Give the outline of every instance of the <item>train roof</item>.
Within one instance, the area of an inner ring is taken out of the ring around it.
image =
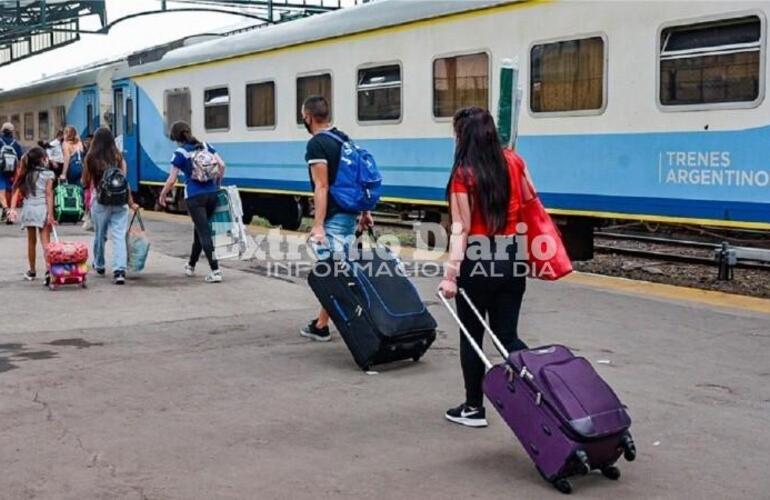
[[[62,73],[46,77],[40,80],[34,81],[15,88],[0,92],[0,100],[4,101],[9,100],[21,99],[48,93],[61,91],[96,84],[103,72],[116,69],[125,64],[123,59],[102,61],[78,68]]]
[[[207,41],[194,42],[169,52],[159,61],[129,68],[125,57],[95,63],[28,83],[16,88],[0,91],[0,101],[12,100],[96,84],[104,71],[111,71],[113,80],[157,72],[269,50],[349,35],[402,24],[507,4],[526,2],[532,0],[379,0],[373,2],[268,27]]]
[[[402,24],[506,4],[525,2],[530,0],[380,0],[353,7],[317,15],[240,34],[177,49],[166,54],[160,61],[122,70],[118,73],[119,78],[142,75],[254,53],[349,35]]]

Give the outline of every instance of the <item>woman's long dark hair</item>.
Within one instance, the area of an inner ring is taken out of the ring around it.
[[[508,221],[508,208],[511,194],[509,170],[507,162],[504,156],[493,117],[487,110],[477,107],[470,107],[459,110],[454,116],[453,123],[456,139],[454,163],[446,191],[447,200],[450,201],[450,188],[455,175],[467,175],[475,181],[474,199],[478,200],[487,227],[495,234],[505,229]]]
[[[203,143],[193,136],[190,125],[183,121],[178,121],[173,123],[170,129],[169,136],[171,140],[180,144],[192,144],[198,149],[204,149]]]
[[[36,185],[40,172],[46,168],[45,161],[47,157],[45,150],[37,146],[31,148],[20,160],[19,172],[14,181],[13,190],[18,189],[24,198],[37,195],[36,190]]]
[[[86,186],[99,183],[105,171],[110,168],[120,168],[122,164],[123,159],[122,155],[118,149],[112,132],[107,128],[102,127],[97,129],[90,144],[88,152],[84,160],[84,170],[83,179]]]

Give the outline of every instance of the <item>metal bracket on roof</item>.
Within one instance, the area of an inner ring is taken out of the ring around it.
[[[159,9],[136,12],[108,22],[105,0],[0,0],[0,66],[5,65],[79,41],[82,34],[107,34],[117,24],[143,16],[175,12],[201,12],[229,14],[255,20],[252,28],[285,22],[295,19],[343,8],[342,0],[318,0],[310,4],[305,0],[174,0],[173,4],[160,0]],[[81,24],[81,18],[97,15],[100,27],[95,30],[84,29]],[[153,60],[165,53],[162,46],[149,49],[150,53],[138,59]],[[353,0],[355,4],[366,3],[367,0]],[[229,33],[214,36],[225,36]]]
[[[105,0],[15,0],[0,2],[0,66],[2,66],[76,42],[80,39],[81,29],[80,18],[97,15],[103,27],[106,22],[106,13]]]

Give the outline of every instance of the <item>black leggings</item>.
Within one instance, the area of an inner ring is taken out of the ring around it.
[[[518,338],[517,329],[520,311],[526,285],[526,277],[516,276],[514,259],[504,260],[487,260],[473,261],[466,258],[462,263],[458,280],[458,287],[465,290],[481,314],[486,317],[490,327],[508,351],[512,351],[527,348],[526,344]],[[466,404],[477,408],[483,405],[482,383],[485,373],[485,366],[464,336],[461,334],[460,356],[466,391]],[[462,297],[458,297],[456,301],[458,316],[476,341],[481,346],[485,331],[475,314]]]
[[[214,254],[214,247],[210,228],[209,221],[215,210],[217,202],[217,192],[212,193],[205,193],[188,198],[186,201],[188,212],[194,223],[194,238],[189,263],[190,266],[195,267],[202,251],[205,252],[209,265],[212,271],[218,270],[219,266]]]

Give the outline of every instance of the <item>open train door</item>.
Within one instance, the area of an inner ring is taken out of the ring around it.
[[[128,180],[132,191],[137,192],[139,188],[140,156],[139,152],[138,107],[138,96],[135,84],[127,79],[113,83],[113,101],[114,117],[113,132],[116,138],[117,145],[122,152],[128,168]]]

